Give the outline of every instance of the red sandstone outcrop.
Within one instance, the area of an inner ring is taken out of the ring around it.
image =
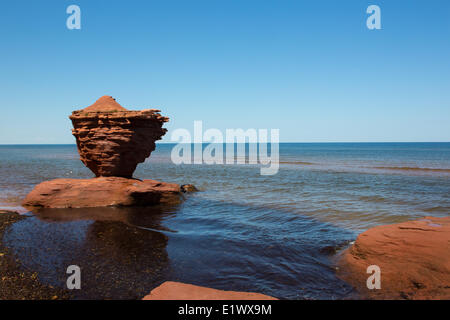
[[[98,177],[103,176],[115,176],[131,178],[136,166],[150,156],[151,152],[155,150],[155,141],[160,140],[167,130],[161,127],[169,119],[160,115],[156,109],[150,109],[139,111],[129,111],[116,102],[114,98],[107,96],[103,96],[92,105],[82,110],[74,111],[70,117],[74,128],[72,132],[76,139],[81,161]]]
[[[427,217],[419,220],[390,225],[375,227],[359,235],[354,244],[343,253],[339,261],[339,276],[351,284],[361,293],[363,297],[377,299],[450,299],[450,217],[440,218]],[[366,274],[369,265],[378,265],[381,270],[381,289],[367,289],[366,282],[370,274]]]
[[[131,178],[137,164],[145,160],[155,148],[155,141],[160,139],[168,131],[161,126],[169,119],[160,115],[156,109],[150,109],[139,111],[129,111],[121,106],[111,96],[103,96],[92,105],[82,110],[74,111],[70,117],[74,127],[72,131],[76,139],[81,161],[96,174],[97,178],[93,179],[57,179],[41,183],[32,190],[23,201],[22,205],[32,210],[37,207],[48,208],[76,208],[118,206],[149,206],[159,204],[175,204],[180,201],[182,193],[197,190],[191,185],[181,185],[150,180],[139,180]]]
[[[278,299],[265,295],[257,293],[247,292],[226,291],[177,282],[167,281],[151,291],[149,295],[145,296],[142,300],[278,300]]]
[[[130,179],[118,177],[102,177],[90,179],[57,179],[43,182],[38,185],[27,195],[22,204],[25,207],[64,208],[100,207],[107,206],[145,206],[159,204],[176,204],[181,200],[182,188],[177,184],[161,182],[153,180],[144,180]]]

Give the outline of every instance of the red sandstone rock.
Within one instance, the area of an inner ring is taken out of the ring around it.
[[[36,186],[27,196],[22,204],[25,207],[64,208],[100,207],[105,206],[145,206],[159,204],[174,204],[179,202],[181,197],[181,189],[178,184],[168,183],[151,180],[144,180],[130,179],[118,177],[102,177],[91,179],[57,179],[43,182]]]
[[[169,119],[160,115],[156,109],[150,109],[139,111],[129,111],[121,106],[111,96],[103,96],[92,105],[82,110],[74,111],[70,117],[74,127],[72,132],[76,139],[81,161],[97,176],[117,176],[131,178],[136,166],[147,158],[155,148],[155,141],[160,140],[167,130],[161,127]]]
[[[375,227],[359,235],[353,246],[344,252],[339,262],[340,270],[337,274],[358,289],[363,297],[378,299],[450,299],[450,217],[440,218],[427,217],[423,219],[396,224]],[[381,270],[381,289],[367,290],[366,281],[370,274],[365,273],[369,265],[378,265]]]
[[[188,284],[177,282],[167,281],[158,287],[152,290],[149,295],[145,296],[142,300],[277,300],[277,299],[269,296],[257,293],[247,292],[226,291]]]
[[[112,112],[123,111],[127,111],[127,109],[123,107],[118,103],[117,103],[115,99],[110,96],[101,96],[95,103],[88,107],[87,107],[81,111],[86,112]]]
[[[182,191],[183,192],[188,193],[200,191],[193,185],[191,184],[185,184],[180,186]]]

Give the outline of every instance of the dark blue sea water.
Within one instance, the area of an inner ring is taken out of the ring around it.
[[[376,225],[394,223],[426,216],[447,216],[450,212],[450,143],[293,143],[280,145],[280,171],[274,176],[260,176],[260,165],[248,164],[236,165],[174,164],[169,160],[173,145],[161,143],[146,162],[138,166],[134,177],[194,184],[201,192],[188,195],[182,205],[168,208],[50,210],[23,220],[11,226],[4,239],[22,261],[23,268],[37,271],[41,280],[56,286],[65,286],[65,268],[70,264],[81,264],[88,286],[77,295],[82,298],[137,298],[165,280],[174,280],[222,289],[259,292],[286,299],[337,299],[351,297],[351,288],[336,277],[333,259],[336,251],[347,246],[361,232]],[[0,146],[0,207],[15,208],[36,183],[56,178],[90,178],[92,174],[79,160],[75,145],[35,145],[31,146]]]

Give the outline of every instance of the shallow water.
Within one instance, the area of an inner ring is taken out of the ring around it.
[[[40,279],[55,286],[65,286],[65,268],[72,263],[81,266],[85,286],[75,296],[81,298],[138,298],[166,279],[230,290],[254,291],[288,299],[347,298],[351,292],[350,288],[336,277],[331,260],[336,250],[345,246],[361,232],[375,225],[399,222],[425,216],[447,216],[450,210],[450,143],[368,143],[364,144],[280,144],[280,170],[275,176],[260,176],[260,165],[175,165],[170,162],[171,145],[160,144],[150,158],[136,169],[135,177],[148,178],[180,183],[194,183],[201,191],[187,196],[185,202],[175,207],[163,208],[47,210],[14,224],[6,234],[4,239],[17,255],[25,268],[39,272]],[[89,178],[93,174],[79,161],[75,146],[0,146],[0,207],[14,207],[39,182],[60,177]]]

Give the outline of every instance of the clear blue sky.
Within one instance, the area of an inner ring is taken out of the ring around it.
[[[86,107],[103,95],[112,95],[126,108],[160,107],[163,114],[172,118],[167,129],[183,128],[192,129],[194,120],[203,120],[205,128],[279,128],[281,142],[366,141],[450,141],[450,1],[378,1],[344,0],[340,1],[226,0],[135,1],[63,0],[27,1],[2,1],[0,8],[0,143],[74,143],[68,116],[72,110]],[[66,29],[66,7],[74,3],[81,7],[82,30]],[[371,31],[366,28],[366,7],[371,4],[380,5],[382,29]]]

